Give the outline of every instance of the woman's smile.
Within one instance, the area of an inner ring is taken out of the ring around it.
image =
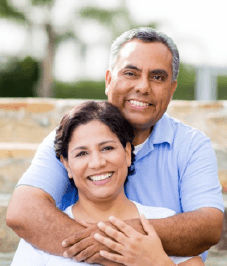
[[[105,184],[110,182],[111,180],[112,175],[113,177],[113,172],[109,172],[111,173],[101,174],[89,176],[88,175],[88,179],[92,181],[94,185],[105,185]]]

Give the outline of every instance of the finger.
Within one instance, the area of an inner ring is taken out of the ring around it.
[[[128,225],[123,221],[113,216],[111,216],[110,215],[109,220],[113,225],[117,227],[117,229],[123,233],[125,233],[123,234],[130,238],[131,237],[135,236],[139,233],[137,231],[132,228],[132,227]]]
[[[140,218],[141,222],[142,225],[145,232],[147,232],[148,235],[150,235],[154,233],[155,232],[156,232],[154,228],[150,223],[148,219],[143,215],[145,214],[141,214]]]
[[[89,237],[91,238],[86,238],[69,247],[68,249],[64,251],[63,256],[66,257],[71,258],[76,256],[81,252],[85,250],[92,245],[94,240],[93,237]],[[94,254],[90,254],[90,256],[92,255]]]
[[[73,257],[74,260],[79,262],[84,261],[91,257],[99,251],[98,249],[96,250],[94,246],[95,245],[92,245],[83,250]]]
[[[84,229],[80,231],[79,231],[73,235],[64,240],[63,239],[62,246],[64,247],[68,247],[75,244],[75,243],[79,242],[83,239],[89,237],[91,230],[88,229],[90,228],[85,228],[87,229]]]
[[[86,228],[90,226],[92,224],[89,223],[84,220],[81,220],[77,221],[79,224]]]
[[[108,226],[104,223],[103,222],[99,222],[97,225],[98,228],[102,231],[108,236],[115,240],[119,243],[123,245],[125,244],[127,240],[127,236],[126,236],[121,232],[119,232],[119,231],[115,229],[110,226]]]
[[[126,265],[125,262],[125,258],[122,256],[117,254],[111,253],[107,251],[100,251],[100,255],[105,258],[111,261],[124,264]]]
[[[98,252],[96,253],[92,256],[85,260],[86,263],[91,264],[95,264],[93,263],[104,265],[102,264],[105,259],[105,258],[101,256],[99,252]]]
[[[104,245],[112,250],[121,254],[123,254],[124,250],[124,247],[120,244],[114,241],[109,238],[103,236],[98,233],[97,232],[94,236],[95,240]]]

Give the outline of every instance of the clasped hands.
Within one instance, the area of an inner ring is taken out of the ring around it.
[[[143,214],[141,216],[140,221],[146,235],[138,232],[131,226],[113,216],[109,217],[109,222],[100,222],[96,225],[87,223],[82,221],[78,222],[86,228],[80,231],[74,235],[63,241],[62,245],[67,249],[63,254],[66,257],[70,257],[77,261],[85,261],[88,263],[95,263],[108,266],[111,265],[128,265],[126,266],[137,265],[149,266],[156,265],[174,265],[163,249],[161,241],[153,227]]]

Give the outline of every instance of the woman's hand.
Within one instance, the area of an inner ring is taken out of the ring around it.
[[[153,266],[151,265],[159,266],[163,265],[167,266],[175,265],[172,261],[167,255],[164,250],[160,239],[153,227],[145,217],[146,216],[142,215],[141,220],[142,225],[147,235],[143,235],[139,233],[130,226],[120,220],[116,218],[111,216],[109,220],[118,230],[106,225],[102,222],[98,223],[98,228],[111,238],[108,238],[97,233],[93,236],[97,241],[119,254],[112,253],[104,250],[100,251],[100,255],[104,257],[109,260],[116,262],[121,263],[128,266],[134,265]]]

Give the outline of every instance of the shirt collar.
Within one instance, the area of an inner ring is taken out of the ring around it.
[[[174,133],[171,121],[169,115],[165,113],[162,117],[156,124],[153,129],[153,130],[148,139],[148,140],[141,149],[136,156],[136,158],[137,160],[145,156],[154,149],[154,145],[157,144],[168,143],[169,147],[169,149],[171,148],[173,143]]]
[[[149,138],[152,143],[155,144],[167,143],[169,144],[169,148],[171,148],[173,143],[174,133],[173,127],[169,115],[165,113],[162,118],[158,121],[154,127],[153,131]]]

